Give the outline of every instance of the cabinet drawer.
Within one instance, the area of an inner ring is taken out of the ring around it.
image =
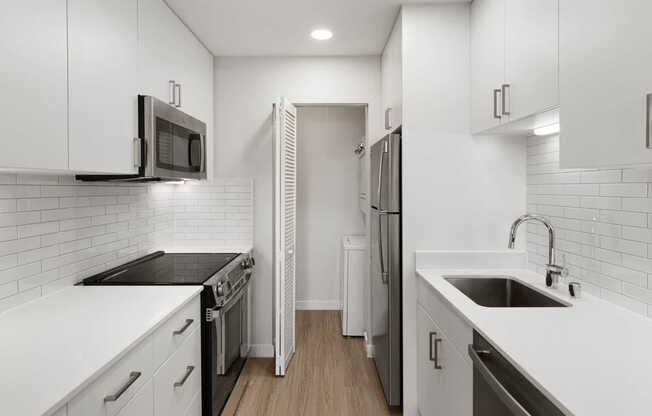
[[[184,414],[184,416],[200,416],[202,415],[201,396],[201,391],[196,393],[190,405],[186,410]]]
[[[152,349],[151,336],[138,345],[119,361],[111,367],[89,386],[69,402],[68,409],[68,416],[114,416],[125,406],[139,389],[152,377],[153,371]]]
[[[183,343],[200,325],[200,299],[198,295],[197,297],[163,324],[153,335],[153,342],[154,358],[155,368],[164,363],[169,356],[180,347]]]
[[[136,395],[120,412],[117,416],[154,416],[153,401],[153,383],[151,378],[140,391]]]
[[[53,416],[67,416],[67,406],[64,406],[61,408],[52,415]]]
[[[419,281],[418,302],[447,336],[460,355],[471,364],[471,360],[467,353],[468,344],[472,344],[473,336],[472,327],[465,322],[457,313],[452,310],[452,306],[448,305],[434,288],[420,278]]]
[[[155,414],[159,416],[176,416],[183,415],[184,410],[188,407],[196,393],[200,391],[201,385],[201,344],[200,329],[196,330],[190,334],[183,344],[154,375],[154,392]]]

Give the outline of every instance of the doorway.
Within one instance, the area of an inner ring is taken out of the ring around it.
[[[361,105],[311,105],[297,107],[297,165],[296,294],[296,309],[301,310],[340,310],[342,306],[342,283],[339,269],[341,240],[344,235],[360,235],[365,233],[365,219],[359,203],[360,188],[359,177],[364,161],[354,153],[355,147],[365,138],[366,108]]]

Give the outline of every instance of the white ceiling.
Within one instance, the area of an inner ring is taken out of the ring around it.
[[[372,55],[379,54],[383,48],[401,4],[411,2],[422,3],[452,2],[450,0],[255,0],[166,0],[169,5],[215,55],[247,56],[258,55]],[[323,27],[331,29],[335,35],[328,41],[314,41],[309,36],[311,30]],[[463,2],[470,0],[451,0]]]

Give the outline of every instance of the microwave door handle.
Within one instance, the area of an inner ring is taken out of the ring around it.
[[[200,139],[200,173],[204,173],[206,169],[206,136],[201,134]]]

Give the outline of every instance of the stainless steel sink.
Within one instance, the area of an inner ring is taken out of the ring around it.
[[[567,307],[568,305],[554,299],[522,283],[507,276],[444,276],[445,279],[478,305],[489,307],[501,308],[512,307]]]

